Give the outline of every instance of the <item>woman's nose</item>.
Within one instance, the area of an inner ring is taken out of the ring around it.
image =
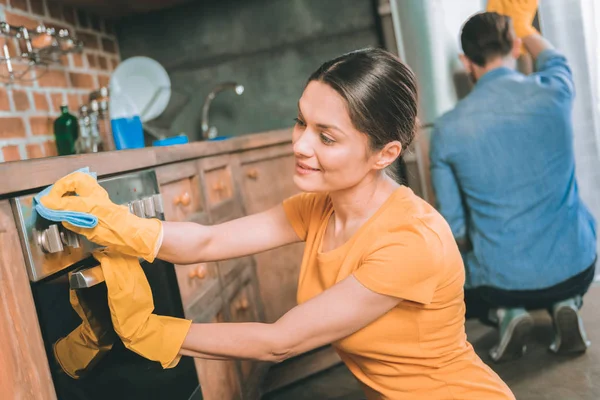
[[[312,156],[314,152],[313,147],[310,140],[310,134],[307,130],[299,132],[295,132],[294,136],[293,151],[296,156],[304,157],[307,158]]]

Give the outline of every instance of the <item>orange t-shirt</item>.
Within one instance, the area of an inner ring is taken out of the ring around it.
[[[465,306],[463,297],[464,269],[460,254],[449,227],[443,218],[436,210],[406,187],[402,186],[395,191],[372,217],[343,245],[325,253],[321,253],[322,239],[333,210],[329,195],[323,194],[303,193],[289,198],[283,203],[288,219],[297,233],[306,243],[300,274],[297,298],[300,304],[318,295],[340,281],[352,275],[364,286],[375,292],[403,299],[394,309],[355,333],[334,343],[334,347],[344,362],[363,385],[368,399],[420,399],[503,400],[515,399],[509,388],[476,354],[467,340],[464,327]]]

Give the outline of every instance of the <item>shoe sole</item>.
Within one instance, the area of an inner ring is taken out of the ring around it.
[[[498,363],[513,360],[522,357],[526,350],[526,343],[530,338],[534,323],[533,318],[529,315],[524,315],[512,321],[507,328],[507,331],[498,346],[494,347],[490,352],[490,355],[494,361]]]
[[[554,319],[560,340],[560,343],[557,350],[553,344],[550,350],[555,353],[560,354],[581,353],[586,351],[590,344],[590,342],[586,339],[581,320],[577,311],[571,307],[567,306],[563,306],[555,311]]]

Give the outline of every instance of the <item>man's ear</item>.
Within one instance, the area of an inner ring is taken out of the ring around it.
[[[466,72],[470,75],[474,72],[472,67],[472,63],[470,59],[464,54],[459,54],[459,58],[464,67]]]
[[[383,169],[391,164],[398,158],[402,151],[402,144],[398,141],[392,141],[385,146],[379,153],[378,157],[375,163],[375,169]]]

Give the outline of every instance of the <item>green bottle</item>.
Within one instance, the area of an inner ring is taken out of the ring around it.
[[[63,104],[60,108],[62,114],[54,121],[54,135],[59,156],[75,154],[75,144],[78,134],[78,122],[76,117],[69,113],[68,106]]]

